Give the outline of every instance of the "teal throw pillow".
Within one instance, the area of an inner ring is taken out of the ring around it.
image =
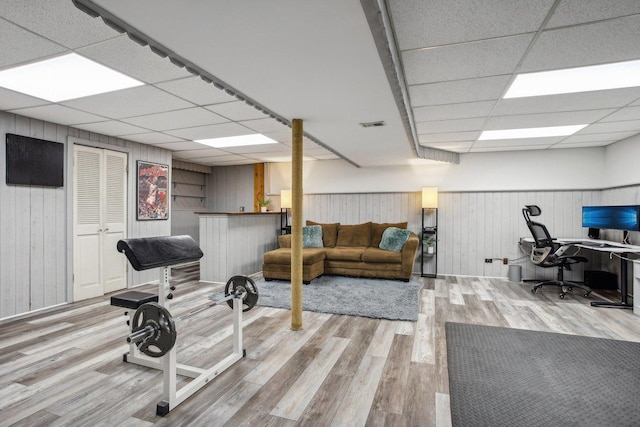
[[[383,233],[379,248],[382,249],[395,252],[401,252],[411,232],[410,230],[402,229],[395,227],[388,227]]]
[[[322,231],[322,227],[319,225],[314,225],[310,226],[302,226],[303,248],[323,248]]]

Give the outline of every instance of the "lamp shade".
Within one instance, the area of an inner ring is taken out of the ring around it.
[[[280,204],[281,208],[292,208],[292,197],[291,190],[281,190],[281,195]]]
[[[423,187],[422,190],[422,208],[438,208],[438,187]]]

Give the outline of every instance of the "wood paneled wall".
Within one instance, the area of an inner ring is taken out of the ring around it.
[[[242,205],[246,212],[252,212],[254,204],[254,174],[253,165],[244,165],[242,166],[213,167],[211,175],[207,175],[207,210],[218,212],[238,212]]]
[[[527,204],[538,204],[543,212],[539,219],[558,237],[572,237],[584,234],[581,224],[581,205],[600,203],[600,191],[546,191],[542,192],[462,192],[440,193],[438,217],[439,228],[438,255],[438,274],[507,277],[508,266],[499,261],[488,264],[484,262],[484,258],[510,258],[510,263],[523,266],[523,277],[538,277],[551,278],[556,274],[555,270],[536,268],[528,260],[527,256],[519,249],[519,237],[530,236],[520,210]],[[408,228],[419,235],[421,224],[421,194],[417,192],[405,193],[319,194],[304,195],[304,218],[319,222],[339,222],[343,224],[355,224],[368,221],[379,222],[393,222],[408,221]],[[582,271],[578,268],[572,273],[581,277]],[[420,271],[417,262],[414,271]]]
[[[174,168],[172,170],[172,176],[171,235],[190,235],[197,243],[199,240],[199,233],[198,218],[195,212],[206,211],[206,174],[204,173]]]
[[[0,319],[64,303],[72,300],[72,209],[69,194],[74,189],[69,174],[69,156],[65,156],[65,182],[63,188],[53,188],[7,185],[4,177],[0,182]],[[4,142],[6,133],[14,133],[64,143],[65,153],[69,153],[68,137],[75,137],[83,140],[86,144],[129,152],[128,216],[127,221],[129,237],[164,235],[170,234],[170,221],[136,221],[135,160],[144,160],[171,165],[171,152],[155,147],[127,141],[8,113],[0,111],[0,137],[3,143],[0,152],[0,169],[3,174],[6,168]],[[129,268],[128,284],[137,284],[159,279],[153,272],[136,272]]]

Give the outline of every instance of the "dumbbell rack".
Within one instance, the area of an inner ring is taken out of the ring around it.
[[[164,416],[235,363],[243,358],[246,354],[243,348],[242,321],[242,299],[236,296],[233,300],[233,348],[232,353],[215,365],[208,369],[204,369],[177,363],[176,356],[176,345],[169,352],[160,358],[151,358],[141,353],[134,342],[130,343],[129,353],[123,355],[123,361],[163,371],[163,389],[162,400],[157,404],[156,415]],[[158,303],[168,310],[170,305],[170,298],[169,273],[170,267],[161,267],[158,293]],[[177,390],[177,375],[193,378],[190,382]],[[130,322],[132,329],[134,322]]]

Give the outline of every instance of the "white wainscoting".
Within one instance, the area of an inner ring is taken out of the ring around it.
[[[543,269],[533,266],[518,246],[519,238],[530,235],[522,215],[522,208],[528,204],[538,204],[543,212],[539,218],[556,237],[567,237],[582,236],[584,232],[581,226],[581,205],[600,204],[601,191],[492,192],[440,192],[439,197],[439,212],[438,273],[445,275],[464,275],[498,277],[507,277],[508,267],[501,262],[502,258],[509,258],[511,263],[523,266],[523,278],[550,278],[556,275],[555,269]],[[421,194],[417,192],[404,193],[308,194],[304,195],[303,218],[319,222],[339,222],[343,224],[356,224],[369,221],[378,222],[395,222],[408,221],[408,228],[418,234],[421,226]],[[579,266],[566,277],[582,278],[582,270]],[[490,264],[484,263],[484,258],[500,258]],[[419,272],[419,263],[415,264],[414,271]]]

